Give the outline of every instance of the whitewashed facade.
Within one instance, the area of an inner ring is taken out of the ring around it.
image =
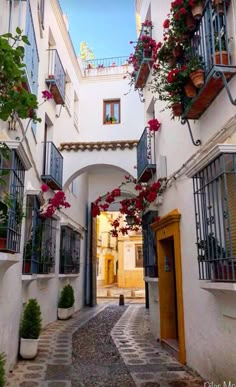
[[[229,382],[233,383],[236,379],[236,357],[235,352],[236,336],[235,332],[236,326],[235,279],[228,281],[220,280],[216,281],[207,279],[199,280],[198,255],[196,244],[196,225],[192,177],[213,161],[222,152],[228,152],[235,155],[236,135],[235,106],[231,102],[224,87],[211,104],[206,109],[199,119],[189,121],[191,126],[194,140],[200,139],[201,143],[198,147],[192,144],[187,125],[182,125],[178,119],[170,120],[170,110],[161,111],[166,103],[152,100],[157,96],[149,91],[147,86],[152,78],[151,71],[144,90],[145,100],[144,109],[148,119],[150,107],[155,111],[155,116],[161,123],[161,128],[155,136],[157,168],[158,172],[160,156],[166,156],[167,162],[167,187],[163,192],[158,211],[161,218],[177,209],[181,217],[179,226],[180,232],[180,250],[181,262],[182,290],[184,338],[186,352],[186,363],[202,375],[207,381],[217,383]],[[163,40],[163,23],[170,9],[171,1],[160,2],[147,0],[136,0],[136,9],[143,23],[146,19],[153,21],[153,38],[158,42]],[[159,294],[161,287],[153,283],[153,279],[146,278],[150,293],[150,311],[154,332],[156,329],[156,336],[162,340],[160,324],[163,325],[167,322],[160,316],[160,312],[164,306],[160,304]],[[231,65],[236,66],[236,25],[235,21],[236,1],[232,0],[227,11],[228,34]],[[233,100],[236,95],[236,76],[229,81],[229,87]],[[165,224],[162,229],[157,229],[157,238],[161,238],[161,232],[165,233]],[[236,222],[232,207],[229,211],[233,224]],[[231,224],[232,246],[235,242],[235,235]],[[157,240],[158,250],[160,251],[161,242]],[[177,315],[181,311],[177,305]],[[234,187],[233,200],[236,198]],[[225,144],[222,148],[218,144]],[[161,263],[158,256],[159,267]],[[208,207],[213,205],[209,202]]]
[[[35,126],[30,123],[25,136],[28,120],[16,122],[16,131],[8,131],[8,123],[0,122],[0,140],[5,142],[12,148],[17,148],[17,153],[26,170],[24,182],[24,195],[23,210],[27,211],[27,198],[30,194],[42,206],[44,202],[40,193],[40,188],[43,182],[48,182],[47,178],[40,178],[48,172],[44,170],[45,150],[43,143],[49,142],[60,159],[59,148],[63,157],[63,178],[59,189],[63,188],[71,208],[58,210],[55,216],[54,244],[55,250],[51,267],[45,270],[36,265],[33,271],[24,265],[23,256],[27,246],[26,234],[28,218],[23,218],[21,229],[20,251],[16,253],[0,250],[0,351],[7,354],[7,369],[14,365],[18,351],[19,326],[23,305],[30,298],[37,298],[41,308],[44,327],[57,318],[57,304],[61,288],[69,282],[75,290],[75,310],[81,309],[91,296],[87,294],[91,277],[91,266],[89,242],[90,234],[90,212],[91,202],[119,184],[127,173],[135,175],[136,153],[136,146],[142,130],[143,114],[138,96],[132,92],[125,96],[128,89],[127,82],[123,77],[128,65],[119,66],[86,72],[75,54],[67,28],[67,22],[57,0],[47,1],[13,1],[1,0],[1,20],[0,33],[14,32],[18,25],[25,33],[29,32],[30,48],[34,51],[28,52],[29,87],[37,92],[38,100],[42,102],[41,91],[52,89],[53,71],[58,71],[58,65],[60,70],[59,88],[66,89],[61,102],[55,103],[55,98],[44,103],[38,108],[38,115],[43,121]],[[79,255],[79,266],[72,270],[63,266],[61,256],[64,246],[61,241],[63,232],[76,238]],[[104,100],[115,100],[120,101],[120,122],[114,125],[104,125]],[[53,196],[54,187],[44,194],[45,201]],[[109,144],[110,148],[104,147],[103,143]],[[73,149],[72,143],[79,145]],[[95,144],[100,144],[98,150]]]

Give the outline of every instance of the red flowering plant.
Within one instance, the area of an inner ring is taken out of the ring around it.
[[[62,191],[59,191],[55,192],[53,197],[51,198],[41,207],[39,212],[42,217],[46,218],[50,218],[55,214],[56,210],[59,210],[64,207],[65,208],[69,208],[70,204],[66,201],[66,197],[64,192]],[[49,187],[45,184],[42,184],[41,189],[42,193],[45,193],[49,191]]]
[[[160,182],[156,182],[149,184],[145,183],[141,183],[137,184],[136,180],[130,176],[125,176],[126,181],[121,183],[121,185],[110,192],[108,192],[104,198],[98,197],[93,204],[92,209],[92,216],[95,217],[100,215],[104,211],[108,211],[110,206],[111,205],[118,202],[120,206],[119,210],[120,214],[111,224],[112,228],[110,232],[113,237],[118,237],[119,233],[123,235],[127,235],[131,231],[137,231],[140,229],[142,222],[142,215],[146,210],[156,199],[161,186]],[[127,184],[131,184],[137,193],[136,195],[125,198],[126,199],[119,200],[124,191],[122,192],[121,188]],[[132,218],[132,222],[130,223],[130,218]],[[125,215],[125,220],[122,219]]]

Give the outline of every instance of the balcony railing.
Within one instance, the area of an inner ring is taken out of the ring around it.
[[[142,89],[145,85],[153,64],[152,54],[151,50],[150,52],[144,49],[145,48],[140,48],[139,42],[141,42],[143,36],[147,36],[151,38],[152,36],[152,26],[142,26],[142,28],[139,36],[138,41],[134,55],[135,56],[140,59],[139,60],[139,68],[136,72],[135,77],[135,87],[136,89],[140,88]]]
[[[152,133],[147,126],[144,130],[137,147],[137,173],[138,181],[141,182],[146,182],[152,177],[156,170],[155,155],[155,141],[154,137]]]
[[[56,49],[50,49],[48,50],[49,54],[49,65],[48,76],[46,80],[46,82],[50,90],[50,91],[53,95],[56,104],[64,104],[65,100],[65,72],[62,65],[60,58]]]
[[[43,157],[43,172],[41,176],[41,178],[50,188],[54,190],[58,190],[62,188],[62,184],[63,162],[63,157],[56,147],[53,142],[44,142],[43,145],[44,156]]]
[[[231,58],[228,44],[227,25],[227,4],[229,3],[224,0],[219,6],[214,5],[211,0],[207,0],[205,4],[204,12],[193,33],[190,42],[191,50],[193,56],[197,56],[203,64],[205,72],[205,82],[203,86],[195,97],[191,99],[185,99],[184,104],[185,110],[183,116],[184,118],[193,119],[198,119],[204,112],[223,88],[225,84],[224,79],[226,83],[236,74],[236,66],[231,64]]]
[[[128,65],[128,57],[126,56],[121,56],[119,57],[114,57],[98,59],[88,60],[84,61],[83,64],[84,69],[101,69],[109,67],[126,66]]]

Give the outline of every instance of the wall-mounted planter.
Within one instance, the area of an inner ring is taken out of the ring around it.
[[[74,306],[73,306],[69,308],[59,308],[57,309],[58,313],[58,319],[60,320],[64,320],[68,319],[73,315],[74,311]]]

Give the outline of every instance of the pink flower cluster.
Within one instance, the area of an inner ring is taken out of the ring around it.
[[[153,119],[148,121],[148,123],[150,131],[156,132],[157,131],[158,131],[161,125],[161,123],[155,118]]]
[[[66,201],[66,197],[64,192],[62,191],[57,191],[51,199],[49,199],[49,203],[41,214],[41,216],[45,217],[46,218],[51,218],[57,210],[61,208],[61,207],[68,208],[70,207],[70,204]],[[47,192],[49,189],[49,187],[45,184],[44,183],[41,187],[42,192]]]

